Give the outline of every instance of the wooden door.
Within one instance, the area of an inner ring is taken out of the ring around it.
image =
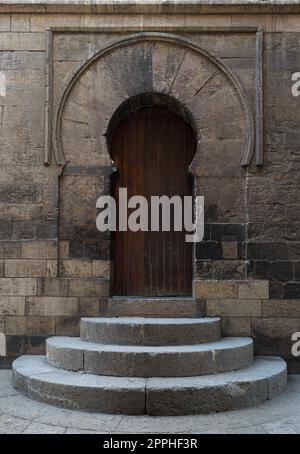
[[[150,205],[150,196],[175,195],[183,196],[192,195],[192,179],[188,172],[188,167],[194,156],[196,146],[193,131],[190,125],[181,118],[163,107],[147,107],[131,114],[117,126],[113,136],[111,153],[117,169],[113,186],[113,194],[118,202],[118,188],[125,187],[128,191],[128,198],[135,195],[141,195],[146,197]],[[175,233],[171,228],[170,232],[159,231],[135,232],[128,231],[124,232],[117,231],[113,235],[113,284],[112,295],[117,296],[190,296],[192,292],[192,271],[193,267],[192,252],[192,244],[185,241],[185,231]]]

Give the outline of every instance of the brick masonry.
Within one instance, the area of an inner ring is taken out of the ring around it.
[[[196,299],[205,303],[206,307],[205,311],[208,316],[222,316],[222,331],[224,336],[249,336],[254,339],[255,353],[263,355],[276,355],[283,356],[288,363],[291,372],[299,372],[298,359],[291,354],[293,343],[291,337],[292,333],[299,331],[300,315],[300,309],[299,300],[285,299],[271,299],[269,291],[270,282],[259,280],[236,281],[230,280],[199,280],[194,282],[194,295]]]
[[[291,73],[300,71],[300,13],[292,11],[259,14],[254,4],[252,15],[236,5],[212,15],[200,10],[184,15],[184,5],[165,12],[156,10],[115,13],[88,10],[88,6],[67,7],[58,14],[39,10],[38,6],[22,7],[22,12],[7,5],[0,13],[0,70],[6,77],[6,97],[0,96],[0,301],[0,352],[6,358],[24,353],[43,353],[45,338],[54,334],[77,335],[79,317],[100,315],[110,294],[110,237],[95,230],[95,199],[110,191],[110,161],[104,134],[108,123],[116,108],[128,97],[147,91],[169,91],[192,111],[201,136],[200,152],[196,157],[192,170],[197,192],[205,197],[205,239],[195,247],[195,297],[205,301],[208,315],[222,315],[224,335],[250,335],[254,337],[256,353],[283,355],[288,360],[291,370],[300,372],[300,360],[291,356],[291,333],[300,330],[300,240],[298,147],[300,114],[299,99],[291,95]],[[197,91],[203,73],[209,75],[215,68],[211,60],[169,42],[148,41],[115,51],[97,61],[84,72],[78,84],[73,87],[61,116],[61,139],[63,151],[48,146],[49,131],[54,136],[54,121],[66,87],[78,69],[102,49],[138,32],[168,33],[189,41],[219,59],[239,81],[248,101],[251,114],[255,115],[257,64],[256,27],[263,29],[264,165],[257,168],[254,156],[249,167],[240,167],[248,132],[236,89],[222,72],[197,99],[192,94]],[[95,73],[102,74],[99,98],[90,96]],[[66,165],[56,165],[55,153],[61,151],[65,154],[59,156]],[[49,31],[54,28],[50,54]],[[74,27],[73,33],[67,33],[66,27]],[[49,57],[52,71],[49,79]],[[45,153],[49,159],[45,166]]]

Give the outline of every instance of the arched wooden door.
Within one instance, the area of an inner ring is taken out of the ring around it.
[[[145,107],[131,114],[116,127],[112,140],[111,153],[117,169],[113,186],[113,195],[118,201],[118,191],[121,186],[128,189],[128,198],[135,195],[141,195],[146,197],[150,204],[150,197],[154,195],[159,196],[166,195],[170,197],[175,195],[184,196],[192,196],[192,179],[188,172],[188,167],[194,157],[196,146],[192,127],[182,118],[163,107]],[[128,231],[124,232],[117,231],[113,235],[113,284],[112,292],[113,296],[190,296],[192,292],[192,272],[193,268],[192,251],[192,244],[185,241],[185,232],[174,232],[171,228],[170,232],[159,231],[135,232]]]

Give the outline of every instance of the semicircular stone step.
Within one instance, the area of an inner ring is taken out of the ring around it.
[[[82,340],[93,342],[98,342],[104,344],[133,345],[146,345],[150,346],[169,345],[182,345],[197,344],[217,341],[221,335],[221,322],[219,317],[203,318],[148,318],[136,317],[106,318],[82,318],[80,336]]]
[[[32,398],[48,403],[68,408],[109,413],[119,413],[135,415],[147,414],[157,416],[197,414],[233,410],[253,406],[270,399],[284,390],[286,386],[287,376],[285,361],[279,358],[265,357],[256,358],[250,366],[242,370],[214,375],[197,377],[167,378],[132,378],[104,376],[100,376],[60,370],[47,363],[45,356],[20,356],[13,364],[13,383],[15,388]]]
[[[214,343],[180,346],[137,346],[107,345],[82,341],[78,338],[64,337],[55,337],[47,340],[47,356],[49,363],[59,368],[75,371],[83,371],[87,373],[125,377],[158,377],[193,376],[223,372],[247,367],[253,359],[253,341],[249,338],[224,338]]]

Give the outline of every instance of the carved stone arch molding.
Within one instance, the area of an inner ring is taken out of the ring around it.
[[[187,40],[170,34],[147,32],[133,35],[119,41],[99,52],[84,64],[75,74],[65,90],[55,116],[53,147],[61,164],[111,167],[111,162],[106,137],[110,119],[121,104],[132,97],[146,93],[164,94],[176,99],[189,111],[194,121],[198,137],[198,148],[190,170],[196,176],[241,176],[242,172],[240,165],[248,165],[252,160],[254,144],[254,123],[253,114],[241,83],[225,65],[222,61]]]

